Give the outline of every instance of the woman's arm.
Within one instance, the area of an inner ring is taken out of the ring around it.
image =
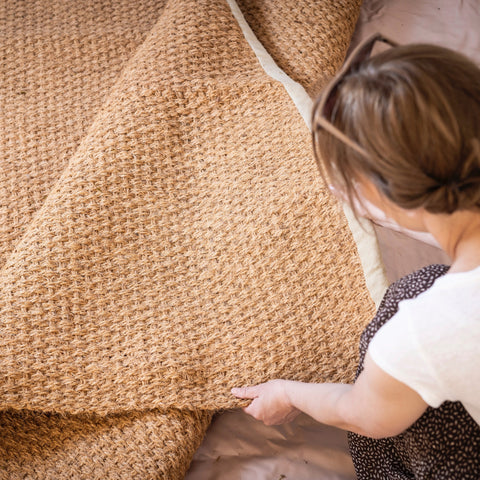
[[[366,436],[377,438],[393,436],[402,432],[415,422],[427,408],[427,404],[415,391],[393,378],[378,367],[367,353],[364,365],[364,369],[354,385],[338,384],[314,384],[280,380],[274,380],[260,385],[231,390],[236,397],[253,399],[252,403],[244,409],[247,413],[269,425],[283,423],[291,420],[301,411],[309,415],[319,422],[334,426]]]

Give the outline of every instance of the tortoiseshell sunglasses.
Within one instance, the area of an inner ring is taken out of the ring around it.
[[[394,47],[399,44],[385,37],[378,32],[363,41],[355,48],[333,80],[329,83],[315,103],[312,113],[312,123],[313,127],[312,131],[314,146],[316,143],[316,136],[319,130],[322,128],[362,155],[368,156],[367,152],[359,145],[351,140],[342,132],[331,123],[332,114],[337,98],[338,89],[344,78],[348,75],[365,60],[370,57],[374,46],[376,42],[382,42]]]

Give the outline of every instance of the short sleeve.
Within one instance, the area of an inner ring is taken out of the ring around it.
[[[439,379],[435,370],[425,351],[425,346],[419,342],[419,335],[423,339],[422,330],[429,327],[430,323],[424,321],[422,315],[431,316],[431,312],[423,312],[421,303],[414,299],[402,301],[399,305],[399,310],[387,323],[380,328],[371,341],[368,348],[368,353],[377,366],[392,377],[408,386],[419,394],[427,404],[435,408],[441,405],[446,399],[445,390]]]

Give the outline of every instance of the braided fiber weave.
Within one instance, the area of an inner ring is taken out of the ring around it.
[[[165,1],[118,1],[65,2],[54,2],[18,2],[9,2],[0,4],[0,66],[0,102],[2,114],[0,118],[2,174],[0,178],[0,266],[4,264],[30,221],[67,165],[126,63],[140,45],[161,14]],[[63,415],[22,411],[6,411],[0,414],[0,479],[33,478],[37,479],[182,478],[208,426],[211,416],[208,412],[169,411],[131,412],[104,417]]]
[[[104,417],[82,416],[63,416],[56,414],[8,411],[2,414],[0,421],[0,477],[7,479],[111,479],[175,479],[184,477],[193,455],[205,433],[211,418],[206,412],[188,412],[171,409],[166,412],[134,412]]]
[[[298,0],[238,0],[238,4],[252,29],[278,65],[294,80],[300,83],[311,96],[316,96],[335,73],[337,68],[343,61],[358,17],[361,0],[354,1],[348,0],[298,2]],[[326,57],[329,61],[325,62]]]
[[[283,87],[264,73],[224,0],[21,2],[9,0],[0,8],[0,79],[1,197],[0,350],[0,478],[182,478],[211,418],[211,411],[240,405],[229,393],[231,386],[255,383],[278,377],[309,381],[352,381],[356,367],[358,336],[373,313],[356,248],[343,215],[318,178],[311,155],[309,132]],[[333,25],[320,19],[314,32],[323,48],[316,61],[318,77],[334,71],[343,59],[334,47],[330,53],[324,43]],[[358,1],[331,9],[346,47],[358,10]],[[255,4],[242,7],[255,20]]]

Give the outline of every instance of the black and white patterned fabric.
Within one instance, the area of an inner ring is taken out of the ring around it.
[[[480,427],[459,402],[445,402],[438,408],[428,408],[422,416],[410,427],[400,435],[383,439],[374,439],[349,432],[349,445],[358,480],[408,480],[412,479],[431,480],[480,480]],[[388,321],[398,310],[398,305],[401,300],[413,298],[432,286],[435,280],[448,271],[448,267],[443,265],[431,265],[400,279],[388,289],[373,320],[362,334],[360,345],[360,365],[357,372],[357,378],[363,369],[363,364],[369,342],[384,323]]]

